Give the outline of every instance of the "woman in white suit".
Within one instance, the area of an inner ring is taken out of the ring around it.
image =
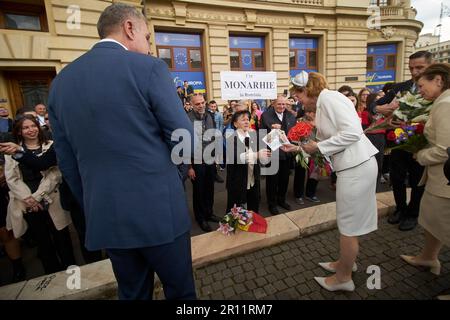
[[[376,230],[377,226],[376,182],[378,169],[374,156],[378,151],[364,135],[359,118],[351,101],[339,92],[327,90],[327,81],[321,74],[312,72],[308,74],[304,72],[292,80],[296,95],[305,108],[316,110],[315,122],[317,129],[317,137],[320,142],[311,141],[307,144],[301,146],[307,153],[312,154],[319,151],[330,158],[333,167],[337,174],[336,199],[336,207],[337,223],[340,234],[340,256],[339,261],[320,263],[321,267],[336,274],[327,278],[315,277],[315,279],[321,286],[330,291],[343,290],[352,292],[355,288],[352,278],[352,272],[357,270],[355,261],[359,250],[358,236],[364,235]],[[297,151],[300,147],[292,146],[288,146],[289,151]]]

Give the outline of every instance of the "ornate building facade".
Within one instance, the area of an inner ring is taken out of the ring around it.
[[[128,0],[123,2],[131,4],[142,9],[148,20],[151,33],[152,54],[165,60],[172,72],[175,86],[186,80],[198,91],[206,91],[209,99],[220,100],[220,71],[233,70],[276,71],[278,79],[278,89],[280,93],[289,87],[289,78],[301,70],[318,71],[326,75],[332,89],[346,84],[358,89],[368,85],[375,87],[389,81],[402,81],[409,77],[408,57],[414,50],[414,46],[423,24],[415,19],[416,13],[409,0],[185,0]],[[92,47],[98,39],[96,24],[101,11],[115,0],[7,0],[0,3],[0,103],[14,112],[19,107],[46,101],[46,96],[51,79],[64,67]]]

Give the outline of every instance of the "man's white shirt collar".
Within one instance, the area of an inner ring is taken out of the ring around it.
[[[41,126],[46,124],[45,121],[45,117],[40,115],[37,115],[37,117]]]
[[[250,134],[249,136],[248,130],[247,132],[243,132],[243,131],[238,129],[237,131],[236,129],[236,131],[238,135],[239,140],[243,143],[245,144],[245,138],[250,138]]]
[[[283,113],[280,113],[276,112],[277,116],[281,122],[283,119]]]
[[[101,40],[97,43],[108,42],[112,42],[116,43],[120,45],[126,50],[128,50],[128,48],[121,43],[116,40],[109,38],[105,38]]]

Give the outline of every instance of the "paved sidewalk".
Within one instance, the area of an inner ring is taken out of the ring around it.
[[[292,241],[226,260],[197,270],[195,275],[198,295],[200,299],[305,299],[431,299],[440,294],[450,292],[450,249],[445,246],[441,252],[440,258],[442,265],[441,276],[436,276],[427,271],[406,264],[400,259],[399,254],[417,254],[423,245],[423,230],[419,227],[413,231],[402,232],[382,219],[379,223],[380,230],[360,238],[360,254],[357,262],[359,270],[353,276],[357,289],[351,293],[332,293],[321,288],[314,280],[313,276],[325,276],[330,275],[316,264],[320,262],[331,261],[338,257],[338,231],[334,230],[325,232],[305,238]],[[366,283],[370,275],[365,272],[369,265],[378,265],[381,270],[381,290],[368,290]],[[228,241],[226,237],[222,241]]]

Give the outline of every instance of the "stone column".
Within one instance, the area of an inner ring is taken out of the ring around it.
[[[364,87],[366,82],[367,50],[368,30],[366,26],[366,19],[350,19],[343,17],[338,19],[338,23],[336,39],[336,89],[345,84],[350,86],[356,91]]]
[[[273,31],[272,45],[273,55],[273,66],[272,70],[277,73],[277,77],[278,93],[282,94],[284,90],[289,88],[289,29],[282,29],[274,28]],[[268,67],[267,65],[266,70],[271,70],[269,65]],[[268,52],[268,50],[265,51]]]
[[[209,48],[208,52],[209,54],[211,81],[212,89],[211,87],[208,96],[209,97],[221,103],[225,102],[221,100],[220,79],[220,71],[230,71],[229,44],[229,34],[226,25],[213,25],[209,25],[208,35],[209,37]],[[205,73],[209,71],[206,69]]]

